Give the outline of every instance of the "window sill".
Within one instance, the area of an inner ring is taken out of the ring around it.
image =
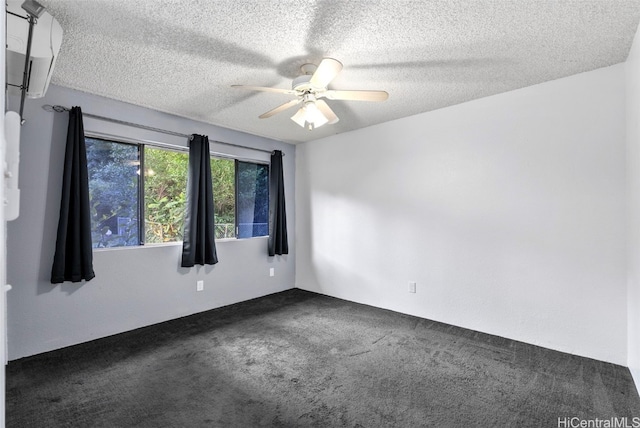
[[[177,242],[155,243],[142,245],[130,246],[111,247],[103,248],[93,248],[94,253],[95,252],[114,251],[147,248],[172,247],[170,246],[182,246],[183,242],[181,241],[175,241]],[[255,239],[267,239],[269,236],[257,236],[259,237],[238,238],[234,238],[216,239],[216,244],[220,243],[235,242],[240,242]]]
[[[153,248],[175,246],[182,246],[182,241],[174,242],[158,243],[142,245],[128,246],[111,247],[101,248],[93,248],[94,253],[95,252],[113,251],[126,250],[145,248]]]

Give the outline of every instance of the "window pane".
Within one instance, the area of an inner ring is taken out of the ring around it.
[[[144,158],[145,176],[144,182],[145,234],[145,243],[156,243],[182,241],[183,236],[184,218],[186,198],[188,162],[188,153],[145,146]]]
[[[236,236],[235,231],[235,160],[216,158],[211,157],[211,165],[214,199],[215,227],[215,235],[216,239],[234,238]]]
[[[268,166],[246,162],[238,161],[237,168],[237,191],[238,238],[245,238],[268,235],[269,194],[268,181]]]
[[[139,155],[138,146],[95,139],[85,138],[86,143],[92,227],[92,243],[94,248],[100,248],[139,245],[138,226],[138,185]]]

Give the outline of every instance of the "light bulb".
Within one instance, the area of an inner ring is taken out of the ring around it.
[[[312,130],[325,124],[328,123],[328,119],[324,115],[317,107],[313,101],[305,102],[304,106],[297,111],[295,115],[290,118],[302,127],[307,129]]]

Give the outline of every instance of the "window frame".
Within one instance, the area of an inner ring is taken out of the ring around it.
[[[145,153],[144,146],[149,146],[155,149],[183,152],[188,154],[189,150],[188,146],[184,146],[173,144],[159,142],[151,140],[145,140],[89,131],[85,131],[85,139],[87,138],[114,143],[133,145],[137,147],[140,172],[138,182],[138,199],[137,203],[138,207],[138,245],[95,248],[91,248],[95,251],[115,250],[139,248],[150,248],[162,246],[181,245],[183,241],[174,241],[158,243],[146,243],[145,240],[145,173]],[[242,157],[210,150],[209,155],[213,158],[234,160],[234,209],[235,237],[215,239],[218,241],[240,241],[248,239],[260,239],[268,238],[268,235],[257,236],[238,238],[238,193],[237,182],[238,162],[243,162],[266,166],[270,169],[270,162],[261,160]],[[251,149],[249,146],[245,149]]]
[[[141,144],[137,144],[138,152],[139,166],[138,197],[138,243],[137,247],[146,246],[145,239],[146,234],[144,217],[145,213],[145,201],[144,197],[145,181],[145,175],[144,173],[145,169],[144,150]]]

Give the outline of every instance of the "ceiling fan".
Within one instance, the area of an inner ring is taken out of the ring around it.
[[[305,64],[300,67],[303,74],[293,80],[291,90],[287,89],[240,85],[231,85],[235,88],[292,95],[296,98],[277,107],[259,116],[262,119],[267,118],[299,104],[303,106],[290,118],[295,122],[308,130],[312,130],[327,123],[331,124],[336,123],[339,119],[329,106],[322,98],[333,100],[383,101],[388,98],[388,93],[384,91],[354,90],[328,90],[328,85],[338,74],[342,70],[343,64],[334,58],[324,58],[319,65],[311,64]]]

